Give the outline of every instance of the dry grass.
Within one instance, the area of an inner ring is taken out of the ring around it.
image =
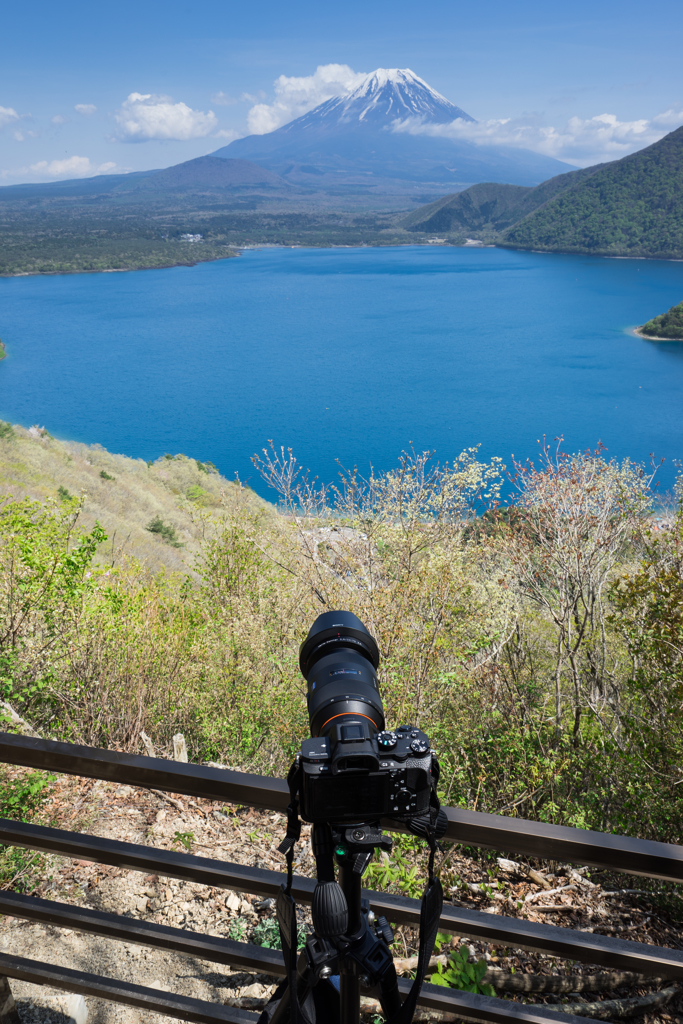
[[[114,565],[131,558],[140,559],[150,570],[185,571],[191,567],[203,541],[205,528],[204,510],[210,512],[237,498],[238,487],[223,477],[209,464],[202,464],[184,455],[162,457],[150,465],[143,460],[110,453],[101,446],[59,441],[37,427],[26,429],[15,425],[13,437],[0,438],[0,495],[10,495],[16,499],[29,497],[35,500],[58,499],[60,487],[72,495],[85,497],[80,523],[89,531],[98,521],[109,537],[99,557]],[[174,547],[145,528],[156,517],[174,528],[181,547]],[[263,513],[269,514],[271,507],[249,490],[248,502]],[[245,491],[242,487],[240,501],[244,503]],[[102,478],[102,471],[115,479]]]

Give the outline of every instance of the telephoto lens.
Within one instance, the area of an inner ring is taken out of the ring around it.
[[[384,714],[376,674],[379,663],[379,652],[376,642],[358,617],[347,611],[330,611],[322,614],[316,619],[300,649],[300,669],[309,686],[307,697],[311,737],[325,736],[335,727],[351,721],[358,722],[359,718],[367,723],[369,735],[373,736],[385,727]]]

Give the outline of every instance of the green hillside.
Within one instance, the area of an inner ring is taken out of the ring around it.
[[[271,507],[247,488],[242,488],[222,477],[211,463],[204,463],[181,454],[163,456],[151,463],[106,451],[102,446],[57,440],[44,428],[35,426],[28,429],[0,421],[0,509],[9,499],[45,502],[61,507],[75,498],[82,502],[78,521],[88,531],[98,522],[109,538],[99,554],[109,565],[135,558],[152,570],[185,572],[191,569],[206,532],[205,518],[232,507],[235,501],[245,503],[250,512],[259,516],[271,513]]]
[[[675,340],[683,340],[683,301],[677,305],[670,308],[668,312],[655,317],[639,328],[638,333],[655,338],[661,338]]]
[[[461,192],[449,195],[414,211],[401,221],[401,227],[414,232],[435,233],[450,235],[474,233],[486,237],[499,234],[561,193],[589,177],[605,165],[596,166],[559,175],[535,187],[527,187],[494,183],[478,183]]]
[[[683,258],[683,126],[653,145],[620,160],[601,166],[582,180],[576,179],[571,188],[556,196],[508,230],[503,236],[503,244],[514,248],[620,256],[663,258]]]

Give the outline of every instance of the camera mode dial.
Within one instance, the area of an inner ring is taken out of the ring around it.
[[[411,742],[410,747],[411,751],[416,754],[424,754],[428,752],[430,748],[429,742],[425,739],[417,738]]]
[[[395,733],[391,731],[382,731],[377,734],[376,738],[378,745],[381,750],[389,750],[394,748],[397,743],[397,737]]]

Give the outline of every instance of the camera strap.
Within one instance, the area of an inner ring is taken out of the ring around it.
[[[298,812],[299,806],[298,794],[301,781],[301,768],[298,756],[288,771],[287,781],[290,793],[290,802],[287,808],[287,829],[285,837],[278,847],[278,851],[285,855],[287,868],[287,882],[282,885],[276,901],[276,910],[284,961],[287,973],[286,986],[289,990],[290,1002],[290,1024],[315,1024],[299,1002],[297,988],[298,935],[297,930],[296,905],[291,893],[293,878],[293,866],[294,848],[301,835],[301,823]]]
[[[435,774],[431,781],[429,815],[419,822],[420,828],[413,830],[427,841],[430,851],[428,861],[428,880],[421,903],[420,915],[417,970],[411,987],[401,1007],[400,1011],[388,1020],[386,1024],[411,1024],[415,1013],[418,998],[427,972],[437,933],[443,906],[443,891],[441,883],[434,873],[437,839],[445,833],[446,816],[440,809],[440,802],[437,795],[438,761]]]

